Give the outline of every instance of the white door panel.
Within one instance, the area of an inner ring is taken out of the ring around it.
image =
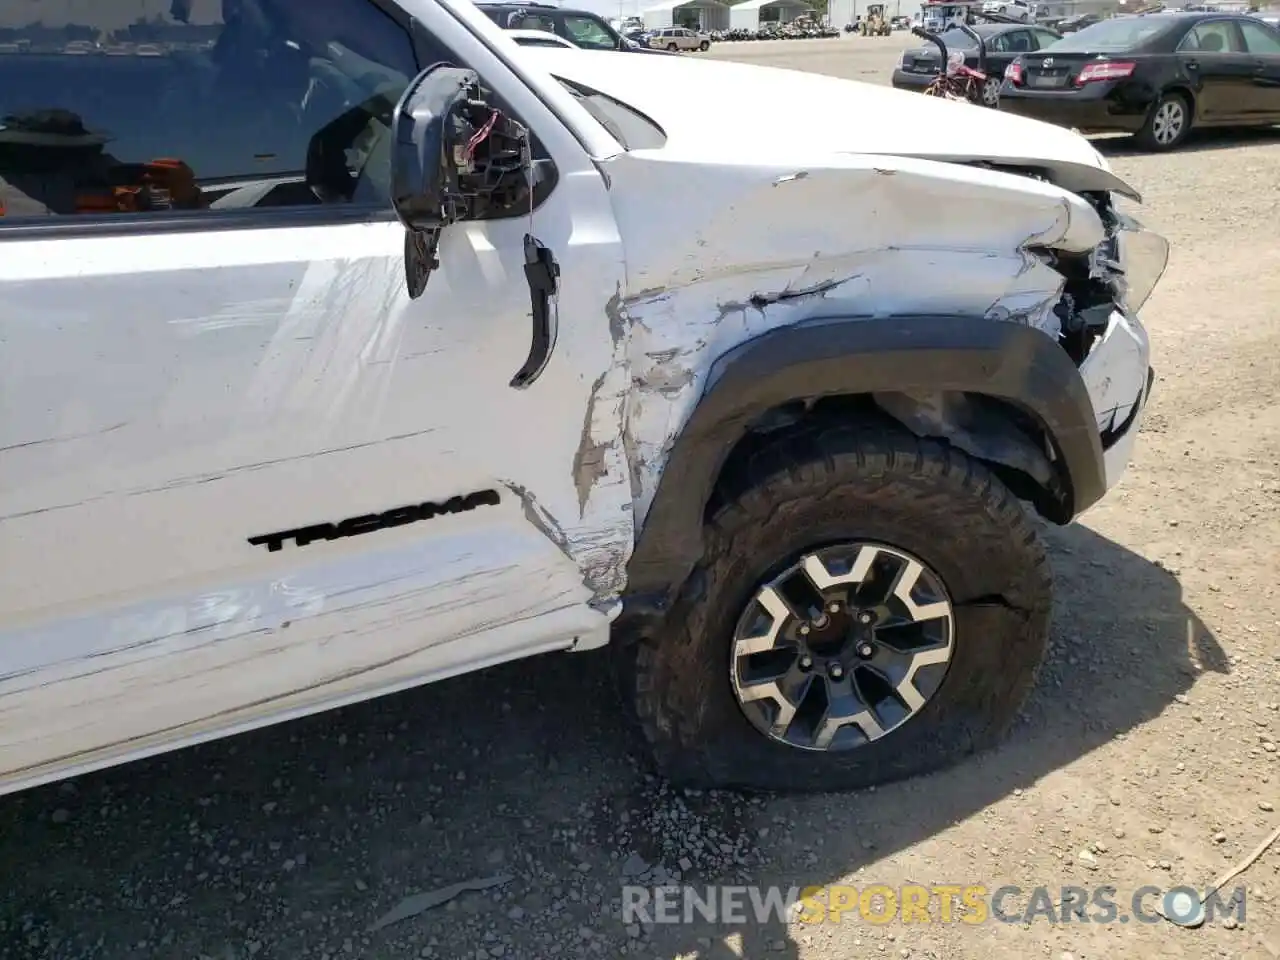
[[[185,741],[402,687],[532,652],[565,647],[566,638],[607,630],[607,618],[586,605],[591,595],[559,550],[525,521],[516,499],[491,510],[438,519],[429,539],[408,526],[369,536],[382,541],[376,549],[318,560],[278,578],[229,579],[217,590],[177,589],[164,598],[0,632],[6,663],[0,688],[0,786],[37,782],[67,763],[82,769],[164,746],[178,732]]]
[[[568,170],[532,219],[532,230],[561,264],[558,343],[543,374],[524,391],[508,386],[527,355],[532,331],[521,244],[529,218],[458,224],[444,234],[438,268],[421,299],[408,299],[403,278],[403,230],[392,223],[141,235],[50,241],[0,239],[0,569],[0,791],[274,718],[312,710],[528,652],[602,640],[632,542],[630,483],[616,435],[625,380],[604,307],[623,281],[621,250],[601,178],[584,159],[582,170]],[[495,489],[502,502],[393,528],[272,551],[248,539],[482,492]],[[593,454],[590,471],[576,470],[585,447]]]

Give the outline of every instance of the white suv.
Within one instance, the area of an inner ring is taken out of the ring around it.
[[[650,36],[648,42],[650,47],[672,51],[709,50],[711,43],[710,35],[681,27],[673,27],[660,30]]]
[[[1034,18],[1035,7],[1026,0],[988,0],[982,4],[982,12],[998,14],[1024,22],[1031,22]]]

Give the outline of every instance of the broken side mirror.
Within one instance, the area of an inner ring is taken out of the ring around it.
[[[459,220],[483,215],[490,206],[509,207],[532,195],[531,162],[528,130],[487,101],[474,71],[438,63],[420,73],[408,87],[395,107],[392,122],[394,137],[391,178],[393,208],[406,230],[405,253],[406,282],[411,299],[420,296],[438,263],[437,251],[442,230]]]

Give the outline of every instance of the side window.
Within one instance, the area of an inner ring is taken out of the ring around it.
[[[984,43],[988,52],[993,53],[1002,53],[1012,51],[1013,34],[1006,33],[992,37],[984,38]]]
[[[1241,22],[1240,25],[1247,50],[1250,54],[1269,55],[1280,55],[1280,34],[1259,24]]]
[[[1178,46],[1178,52],[1224,53],[1238,53],[1243,52],[1237,31],[1233,22],[1224,20],[1216,20],[1203,22],[1194,27]]]
[[[167,0],[99,0],[70,6],[63,0],[26,0],[17,26],[0,17],[0,226],[25,217],[146,213],[387,202],[389,181],[389,126],[391,110],[418,69],[409,33],[369,0]]]
[[[1036,49],[1042,49],[1057,41],[1059,38],[1054,34],[1046,30],[1034,30],[1033,35]]]
[[[528,14],[520,12],[515,12],[508,17],[508,29],[537,30],[554,33],[555,24],[549,17]]]
[[[564,28],[569,37],[578,46],[586,49],[617,50],[618,44],[614,37],[598,22],[586,17],[570,15],[566,15],[563,19]]]

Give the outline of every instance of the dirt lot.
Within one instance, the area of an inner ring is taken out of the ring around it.
[[[1107,144],[1117,169],[1148,195],[1141,216],[1173,241],[1171,268],[1146,310],[1159,378],[1134,465],[1118,490],[1076,527],[1052,533],[1059,594],[1052,656],[1039,691],[1006,747],[943,774],[857,795],[780,799],[674,795],[648,776],[617,715],[602,656],[556,657],[507,667],[383,701],[0,800],[0,956],[19,958],[370,958],[728,958],[1111,958],[1280,956],[1280,843],[1245,873],[1247,917],[1184,931],[1167,923],[870,924],[847,917],[840,924],[626,928],[615,913],[624,873],[651,883],[655,868],[694,883],[937,884],[1116,887],[1122,915],[1138,887],[1205,886],[1280,822],[1280,644],[1280,399],[1280,135],[1200,141],[1172,157],[1130,156],[1123,141]],[[712,55],[883,81],[902,42],[898,38],[726,45]],[[372,933],[368,926],[410,893],[499,874],[511,880]]]

